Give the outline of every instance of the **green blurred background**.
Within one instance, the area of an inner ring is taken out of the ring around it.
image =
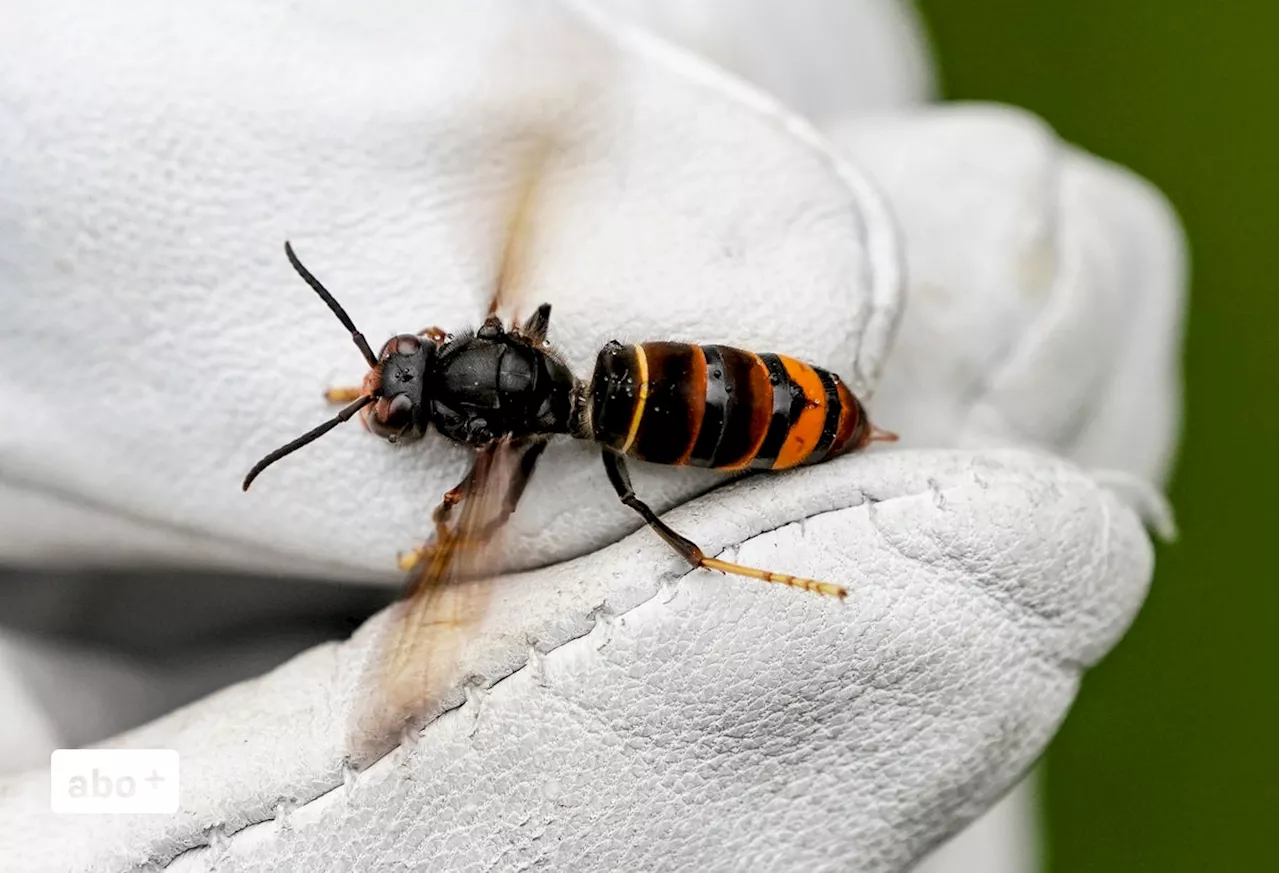
[[[1270,406],[1270,362],[1278,353],[1271,320],[1277,317],[1277,220],[1269,194],[1277,182],[1276,92],[1270,91],[1277,10],[1276,0],[1223,3],[1089,0],[1049,3],[1032,0],[923,0],[918,4],[935,45],[945,98],[1002,100],[1042,115],[1065,138],[1147,176],[1165,192],[1183,219],[1191,249],[1191,298],[1185,359],[1186,397],[1183,444],[1171,494],[1181,529],[1180,542],[1159,549],[1153,590],[1135,626],[1117,649],[1087,677],[1077,703],[1048,756],[1040,793],[1044,803],[1047,869],[1052,873],[1083,871],[1237,871],[1277,869],[1276,836],[1270,830],[1277,796],[1271,761],[1271,617],[1277,607],[1277,565],[1271,563],[1270,443],[1260,403]]]

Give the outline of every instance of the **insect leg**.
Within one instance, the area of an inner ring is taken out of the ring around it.
[[[465,498],[473,485],[476,473],[477,466],[474,462],[466,476],[455,486],[445,493],[439,505],[433,510],[432,519],[436,529],[436,538],[441,538],[447,535],[447,522],[453,508]]]
[[[331,387],[326,390],[324,395],[326,400],[331,403],[340,404],[346,404],[352,402],[360,397],[364,393],[362,387],[350,386],[341,386],[339,387]]]
[[[696,544],[680,535],[659,519],[652,509],[636,497],[622,456],[608,449],[603,449],[602,456],[607,474],[621,501],[641,515],[649,526],[693,567],[699,567],[785,585],[843,599],[848,592],[842,587],[832,584],[749,567],[713,558],[707,558]]]
[[[468,535],[467,540],[451,543],[452,547],[465,549],[483,546],[506,523],[514,512],[525,490],[540,457],[547,445],[546,439],[529,442],[521,455],[519,467],[512,475],[499,512],[482,527]],[[468,496],[474,482],[477,466],[473,465],[467,476],[444,496],[441,503],[432,514],[436,527],[436,543],[443,542],[450,534],[447,523],[452,508]],[[400,569],[411,570],[421,561],[431,555],[434,544],[428,544],[399,559]]]
[[[465,498],[473,485],[479,464],[478,456],[463,479],[456,485],[445,493],[440,503],[432,512],[432,518],[435,528],[435,541],[424,544],[398,556],[397,563],[400,569],[409,572],[425,560],[430,558],[436,545],[445,541],[450,536],[447,523],[454,507]]]
[[[431,326],[419,331],[417,335],[425,338],[429,341],[438,346],[442,345],[445,341],[448,335],[445,330],[437,326]]]

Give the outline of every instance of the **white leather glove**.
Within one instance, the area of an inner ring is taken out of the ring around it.
[[[316,3],[268,13],[253,3],[197,10],[30,11],[2,48],[16,72],[0,76],[0,175],[11,189],[0,236],[0,398],[14,414],[0,423],[1,549],[10,563],[163,561],[387,581],[393,554],[422,538],[429,509],[465,469],[465,453],[438,440],[397,450],[348,425],[278,466],[245,498],[237,482],[253,459],[323,417],[319,388],[361,374],[350,342],[277,253],[287,236],[369,335],[474,323],[493,272],[504,198],[527,126],[556,94],[571,144],[553,167],[529,293],[554,304],[552,336],[581,374],[605,339],[677,338],[783,351],[832,367],[865,393],[885,374],[870,408],[905,446],[720,489],[671,511],[668,521],[710,552],[849,585],[847,604],[685,569],[655,537],[637,523],[614,499],[592,450],[566,442],[551,449],[511,526],[512,562],[544,569],[503,578],[487,625],[463,654],[455,705],[411,744],[359,775],[343,767],[342,728],[376,623],[112,742],[177,748],[183,757],[183,812],[173,817],[52,817],[45,771],[11,776],[0,789],[0,849],[20,870],[121,869],[146,862],[182,869],[446,869],[543,863],[559,868],[903,869],[998,798],[1036,758],[1067,708],[1082,669],[1102,656],[1132,619],[1150,574],[1143,482],[1160,473],[1176,408],[1172,351],[1179,313],[1179,239],[1161,201],[1126,175],[1068,151],[1028,119],[987,109],[955,109],[832,126],[841,151],[868,170],[890,203],[806,126],[769,100],[685,54],[605,19],[551,5],[343,8]],[[715,476],[649,467],[634,470],[639,494],[663,510],[709,487]],[[27,748],[60,738],[25,681],[34,651],[23,648],[0,675],[28,700]],[[1120,490],[1044,450],[1131,473]]]

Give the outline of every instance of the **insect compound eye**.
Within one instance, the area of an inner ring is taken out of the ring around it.
[[[396,355],[408,356],[416,354],[422,349],[422,343],[419,337],[411,334],[401,334],[393,337],[384,344],[379,355],[380,360]]]
[[[413,403],[407,395],[398,395],[390,400],[386,409],[385,422],[387,426],[397,431],[402,430],[412,424],[412,417]]]
[[[378,400],[367,422],[369,429],[379,436],[388,439],[396,439],[413,425],[413,402],[409,396],[401,394],[393,397]]]
[[[412,355],[417,353],[421,347],[421,342],[416,336],[410,335],[401,335],[394,338],[392,342],[395,348],[395,352],[400,355]]]

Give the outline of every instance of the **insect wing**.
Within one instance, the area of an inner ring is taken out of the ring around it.
[[[485,615],[495,573],[492,559],[499,534],[486,529],[490,520],[499,517],[506,490],[519,465],[518,454],[505,440],[477,452],[476,466],[460,505],[454,508],[453,519],[444,532],[434,538],[426,555],[410,573],[404,597],[391,608],[389,618],[374,646],[363,680],[363,697],[354,710],[348,733],[348,744],[353,763],[363,768],[395,746],[405,733],[441,712],[442,699],[458,681],[458,657]]]
[[[487,309],[487,316],[511,319],[513,326],[525,307],[529,281],[529,265],[543,225],[548,221],[541,208],[544,200],[542,196],[549,163],[557,144],[551,135],[539,135],[522,159],[518,180],[506,204],[504,238],[495,285]]]

